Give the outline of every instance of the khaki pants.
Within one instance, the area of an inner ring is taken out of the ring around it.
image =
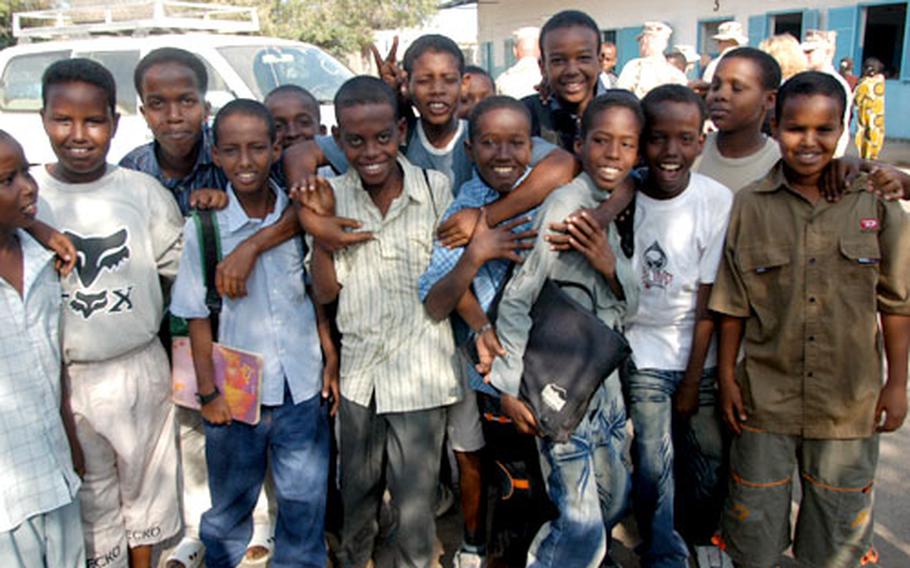
[[[71,379],[71,402],[76,425],[76,432],[85,457],[86,473],[79,493],[88,565],[127,566],[127,547],[150,545],[162,542],[177,533],[181,526],[177,500],[177,455],[174,408],[170,400],[170,376],[168,360],[159,341],[155,339],[147,345],[113,359],[100,362],[71,364],[68,368]]]
[[[818,440],[746,429],[733,440],[730,459],[730,489],[722,521],[722,533],[728,552],[737,566],[763,568],[777,565],[781,555],[791,543],[790,511],[793,471],[798,468],[802,494],[793,541],[794,556],[805,566],[832,568],[856,567],[871,546],[873,531],[872,505],[873,501],[873,481],[877,463],[879,442],[877,435],[868,438],[839,440]]]

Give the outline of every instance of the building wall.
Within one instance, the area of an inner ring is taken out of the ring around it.
[[[637,0],[633,2],[613,0],[579,0],[566,4],[545,0],[478,2],[478,47],[481,61],[495,76],[510,64],[511,32],[517,28],[530,25],[541,26],[550,16],[563,9],[579,9],[591,15],[602,30],[616,32],[620,64],[638,55],[635,37],[644,20],[662,20],[675,30],[670,44],[690,44],[702,53],[705,46],[712,52],[715,48],[710,40],[702,41],[700,29],[705,21],[735,19],[742,23],[753,44],[772,34],[770,26],[776,14],[802,12],[803,28],[837,29],[839,33],[836,60],[844,56],[852,56],[859,68],[863,52],[865,7],[887,4],[909,4],[892,0],[861,2],[854,0],[717,0],[717,11],[713,0],[681,0],[671,3],[666,0]],[[905,22],[900,76],[888,81],[886,95],[886,130],[888,137],[910,138],[910,121],[904,120],[910,111],[910,26]]]

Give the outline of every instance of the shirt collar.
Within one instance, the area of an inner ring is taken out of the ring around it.
[[[236,232],[248,223],[254,222],[247,214],[243,208],[230,182],[226,189],[229,198],[228,205],[221,213],[224,220],[225,228],[230,232]],[[282,190],[271,180],[268,181],[269,189],[275,194],[276,198],[275,204],[273,210],[261,221],[257,219],[255,222],[260,223],[267,225],[274,223],[282,214],[288,203],[288,198]]]
[[[596,201],[601,202],[610,198],[613,195],[609,192],[599,188],[593,181],[587,172],[582,171],[576,179],[580,180],[592,193]]]
[[[192,178],[202,168],[207,168],[213,166],[212,155],[212,149],[213,143],[211,129],[208,125],[204,125],[202,132],[202,142],[197,153],[196,161],[192,169],[188,175],[180,179],[185,179]],[[152,143],[152,157],[155,169],[157,170],[159,175],[155,176],[160,179],[162,178],[160,164],[158,160],[158,151],[161,145],[155,139]],[[172,180],[173,181],[181,181],[179,180]]]
[[[595,83],[595,92],[592,101],[599,96],[606,93],[608,89],[603,83],[600,79],[600,74],[598,74],[598,79]],[[561,110],[561,105],[555,95],[549,98],[547,103],[552,110]]]
[[[424,173],[421,168],[414,165],[400,152],[396,159],[398,164],[401,166],[403,175],[402,183],[403,185],[402,194],[408,196],[408,198],[420,204],[424,204],[428,197],[426,191],[421,187],[424,183]],[[350,167],[346,175],[350,175],[354,185],[358,190],[353,193],[357,198],[372,202],[364,188],[359,175],[354,167]],[[427,189],[432,192],[432,187]]]
[[[754,187],[754,191],[760,193],[772,193],[782,189],[786,189],[792,192],[798,193],[787,180],[784,174],[784,162],[782,158],[774,165],[765,178],[761,180],[758,185]],[[851,193],[864,191],[867,184],[868,177],[864,174],[860,174],[846,188],[844,193]]]

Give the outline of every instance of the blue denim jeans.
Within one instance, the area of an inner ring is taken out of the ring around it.
[[[688,548],[674,525],[674,506],[675,484],[673,472],[672,415],[673,396],[685,372],[650,369],[638,369],[630,359],[626,366],[624,377],[634,434],[632,449],[633,472],[632,505],[642,539],[638,552],[643,566],[649,568],[687,568]]]
[[[286,387],[284,403],[279,406],[262,406],[260,423],[254,426],[234,421],[225,427],[205,423],[206,453],[212,508],[203,514],[200,526],[200,537],[206,547],[205,564],[210,568],[232,568],[241,562],[253,530],[252,514],[266,475],[266,466],[270,459],[278,507],[275,529],[275,546],[271,564],[273,568],[293,566],[325,567],[327,558],[323,533],[329,456],[329,433],[326,407],[318,395],[295,405]]]
[[[717,400],[716,367],[705,371],[700,383],[698,413],[688,418],[674,417],[673,430],[673,444],[675,453],[674,468],[677,489],[675,502],[676,528],[687,542],[696,546],[709,544],[712,537],[719,532],[719,525],[727,490],[730,433],[722,424]]]
[[[558,517],[542,526],[535,537],[528,553],[528,567],[559,567],[570,566],[574,568],[598,567],[606,554],[610,532],[626,512],[630,485],[629,465],[623,457],[626,441],[626,416],[618,373],[613,373],[599,388],[590,403],[586,414],[568,442],[556,443],[544,438],[538,439],[541,466],[549,497],[558,509]]]

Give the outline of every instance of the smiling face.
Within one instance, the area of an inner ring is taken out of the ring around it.
[[[338,125],[334,132],[336,141],[344,153],[348,161],[359,175],[364,186],[368,191],[384,189],[396,179],[399,171],[397,163],[398,148],[405,135],[405,119],[396,120],[395,111],[389,104],[377,103],[365,103],[342,108],[338,113]]]
[[[506,193],[512,190],[515,184],[525,171],[531,160],[531,139],[530,135],[531,125],[526,115],[514,109],[496,108],[484,113],[478,118],[474,130],[474,138],[466,144],[480,176],[490,187],[500,193]]]
[[[266,98],[265,104],[274,118],[279,142],[282,148],[286,148],[300,141],[311,140],[319,133],[319,110],[311,101],[299,93],[291,92],[280,92]]]
[[[774,106],[774,92],[764,90],[760,67],[754,62],[745,58],[728,56],[721,59],[711,83],[706,100],[709,116],[720,132],[735,132],[750,129],[760,129],[764,120],[765,113]]]
[[[779,119],[772,124],[774,135],[778,141],[782,157],[789,172],[788,178],[794,183],[815,184],[825,167],[831,162],[839,139],[843,131],[842,110],[835,99],[821,94],[812,95],[792,95],[784,101]]]
[[[541,71],[556,96],[561,102],[575,106],[583,107],[593,98],[600,69],[598,49],[598,35],[588,27],[574,26],[553,29],[544,36]]]
[[[115,132],[119,115],[113,115],[107,95],[103,89],[93,84],[77,81],[68,83],[52,84],[47,87],[46,105],[41,112],[44,128],[58,161],[50,167],[52,175],[67,183],[87,183],[102,178],[106,169],[106,157]]]
[[[408,87],[411,98],[420,115],[421,121],[437,127],[450,124],[455,118],[461,95],[462,78],[456,58],[448,52],[426,51],[414,60],[413,68],[408,78]]]
[[[620,106],[612,106],[601,111],[593,119],[584,140],[575,144],[582,160],[583,167],[599,189],[611,191],[618,187],[629,174],[637,162],[641,127],[638,117],[630,109]]]
[[[184,65],[174,62],[155,64],[148,68],[142,78],[140,91],[142,100],[140,110],[162,151],[168,156],[176,160],[186,159],[197,149],[208,113],[208,107],[192,70]]]
[[[21,146],[11,138],[0,137],[0,228],[9,231],[18,228],[27,227],[36,218],[38,189],[36,182],[29,173],[29,166],[26,160]]]
[[[217,143],[213,146],[212,157],[215,164],[221,167],[237,195],[250,194],[267,189],[271,165],[280,158],[281,148],[277,142],[270,139],[268,125],[261,117],[239,112],[226,116],[218,122]]]
[[[646,126],[644,135],[643,157],[649,169],[649,181],[645,191],[652,197],[658,199],[669,199],[683,192],[688,185],[691,166],[702,150],[704,141],[700,111],[696,103],[665,101],[656,104]]]

